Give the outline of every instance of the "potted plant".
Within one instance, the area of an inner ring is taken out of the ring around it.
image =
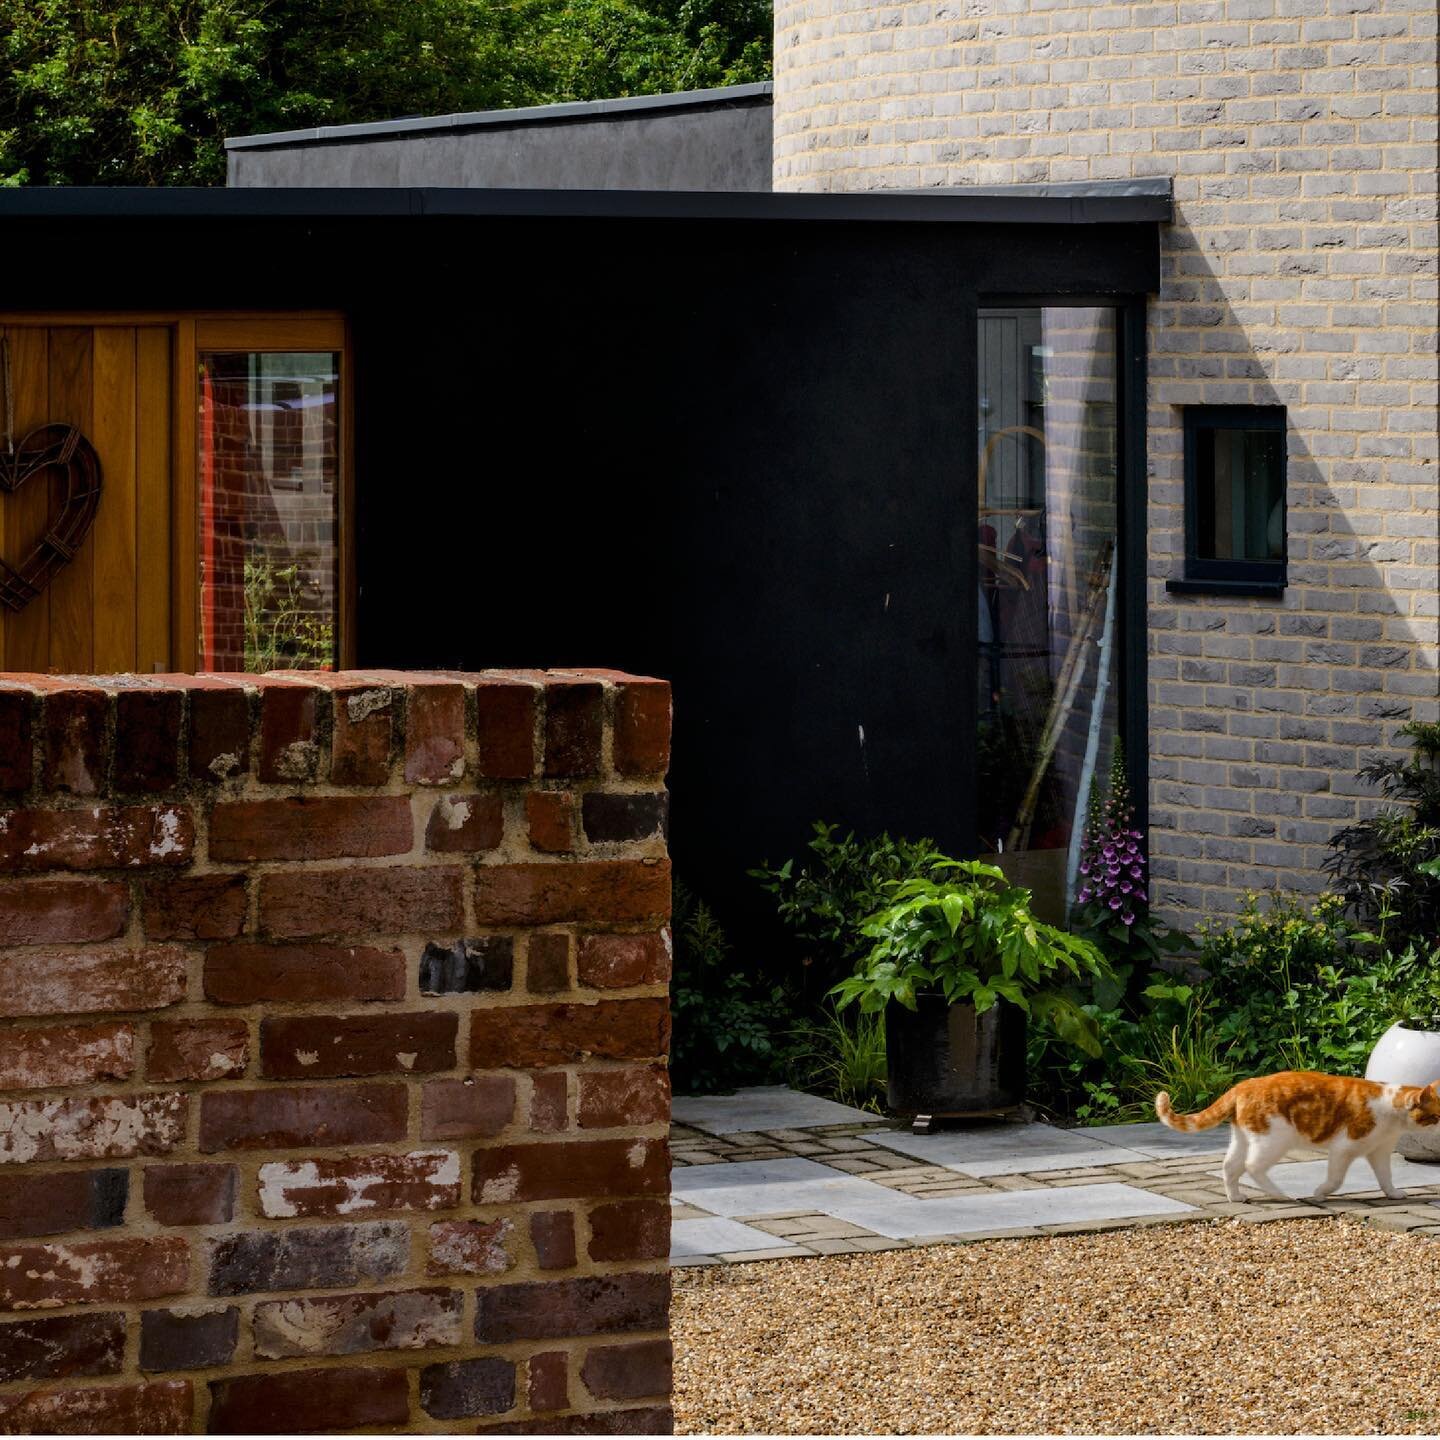
[[[1059,987],[1078,978],[1104,975],[1107,963],[1094,944],[1034,918],[1030,890],[1010,884],[1001,870],[987,863],[936,858],[930,876],[893,884],[890,904],[864,924],[861,931],[875,943],[856,973],[833,988],[839,1007],[858,1001],[863,1012],[885,1012],[888,1103],[898,1113],[928,1116],[1011,1109],[1024,1100],[1027,1020],[1032,1016],[1047,1021],[1061,1037],[1093,1055],[1100,1053],[1095,1023]]]
[[[1440,948],[1422,957],[1411,944],[1400,958],[1396,968],[1411,975],[1412,983],[1401,1001],[1403,1016],[1389,1027],[1376,1043],[1366,1067],[1365,1078],[1389,1084],[1425,1086],[1440,1080],[1440,977],[1435,970]],[[1404,1133],[1396,1147],[1401,1156],[1415,1160],[1440,1161],[1440,1137],[1423,1130]]]

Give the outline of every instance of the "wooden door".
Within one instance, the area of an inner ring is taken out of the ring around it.
[[[66,673],[148,672],[171,668],[172,591],[171,528],[173,326],[168,324],[28,323],[21,317],[0,318],[0,333],[7,337],[15,439],[48,422],[79,426],[98,454],[104,481],[94,524],[71,562],[21,612],[0,611],[0,670]],[[13,494],[0,494],[0,556],[17,565],[45,528],[51,497],[34,480]]]

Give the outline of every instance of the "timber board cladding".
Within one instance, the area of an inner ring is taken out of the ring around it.
[[[0,671],[45,673],[144,673],[170,667],[172,625],[171,498],[173,425],[173,326],[166,324],[42,325],[0,321],[0,333],[8,339],[16,442],[34,428],[54,422],[77,425],[96,448],[104,482],[94,524],[72,561],[19,613],[0,610]],[[45,527],[50,496],[38,476],[12,494],[0,495],[0,554],[11,565],[20,563]]]

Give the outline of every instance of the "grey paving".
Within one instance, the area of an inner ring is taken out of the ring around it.
[[[1271,1177],[1285,1193],[1295,1198],[1308,1198],[1326,1176],[1327,1164],[1324,1160],[1279,1163],[1270,1172]],[[1440,1176],[1434,1166],[1415,1164],[1397,1156],[1392,1161],[1392,1177],[1396,1185],[1403,1190],[1440,1183]],[[1365,1161],[1359,1160],[1352,1165],[1344,1183],[1336,1194],[1379,1193],[1378,1183]],[[1257,1193],[1249,1181],[1242,1181],[1242,1187],[1248,1195]]]
[[[883,1122],[876,1115],[782,1086],[742,1088],[730,1096],[678,1097],[673,1101],[672,1114],[675,1122],[714,1135],[796,1129],[867,1122],[878,1125]]]
[[[1230,1130],[1228,1123],[1205,1131],[1187,1133],[1174,1131],[1158,1121],[1088,1127],[1067,1133],[1106,1144],[1112,1144],[1151,1159],[1165,1159],[1188,1154],[1223,1153],[1229,1144]]]
[[[705,1218],[674,1221],[672,1225],[671,1258],[750,1251],[771,1251],[783,1243],[773,1235],[726,1218]]]
[[[871,1142],[914,1159],[978,1178],[1144,1161],[1148,1157],[1139,1151],[1132,1152],[1111,1141],[1086,1138],[1086,1132],[1063,1130],[1043,1124],[1005,1124],[962,1130],[944,1130],[927,1136],[897,1131],[876,1131],[866,1136]]]

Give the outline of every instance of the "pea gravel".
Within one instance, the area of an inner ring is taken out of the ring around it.
[[[1378,1230],[1338,1218],[1247,1223],[1236,1220],[677,1271],[674,1313],[676,1430],[686,1434],[1185,1433],[1436,1433],[1440,1425],[1440,1241]]]

